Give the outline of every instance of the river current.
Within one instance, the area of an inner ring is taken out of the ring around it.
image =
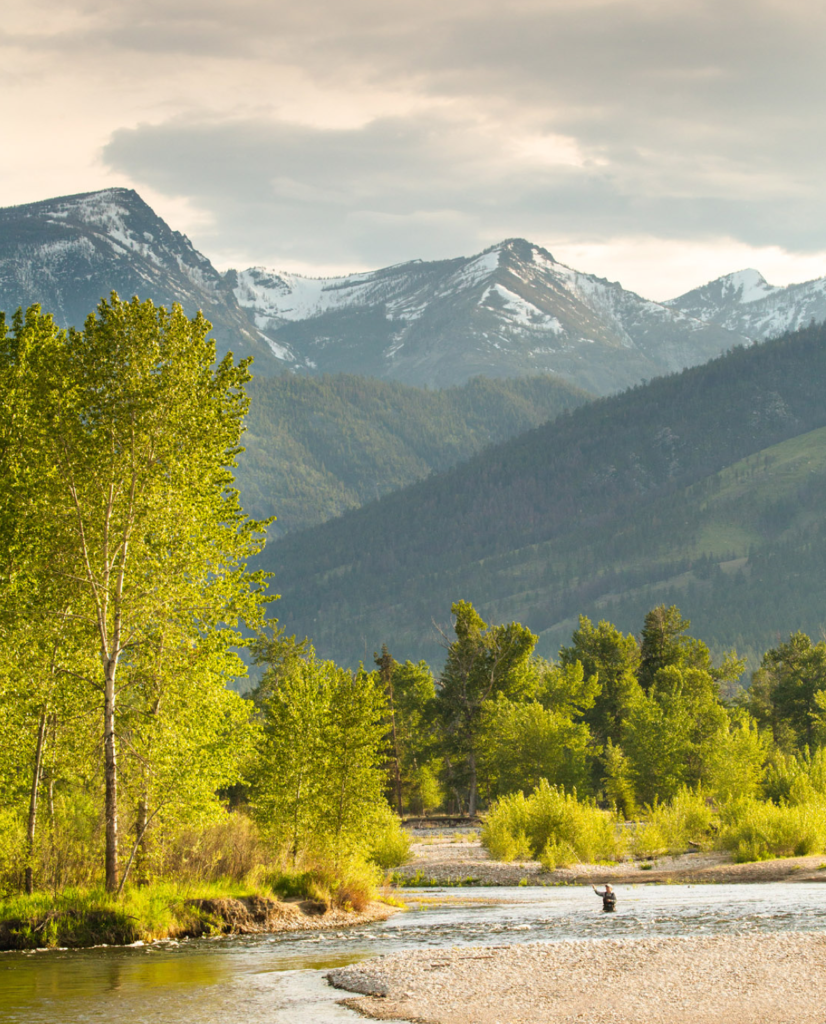
[[[600,900],[586,887],[433,889],[403,891],[414,908],[385,922],[341,931],[167,942],[122,948],[0,954],[0,1020],[5,1024],[240,1024],[354,1024],[363,1018],[336,1003],[345,995],[329,987],[323,977],[327,969],[390,952],[415,948],[615,937],[826,930],[826,885],[815,883],[770,883],[757,885],[660,885],[618,886],[618,908],[615,914],[603,914]]]

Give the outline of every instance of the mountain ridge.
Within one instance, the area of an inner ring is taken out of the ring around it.
[[[541,372],[554,373],[596,394],[611,393],[650,377],[697,364],[749,339],[638,296],[617,284],[561,264],[544,248],[519,238],[505,240],[475,255],[428,262],[413,261],[362,273],[324,278],[310,278],[258,268],[235,272],[235,296],[261,330],[293,356],[295,368],[308,372],[354,372],[421,385],[438,386],[461,383],[475,375],[512,376]]]
[[[190,317],[200,309],[212,324],[219,356],[232,349],[237,357],[255,356],[259,372],[280,372],[281,366],[265,336],[251,324],[247,313],[240,308],[226,280],[182,233],[172,230],[133,189],[113,188],[0,209],[0,308],[8,312],[37,303],[63,326],[81,327],[86,317],[114,290],[127,299],[135,295],[166,306],[178,301]]]
[[[266,550],[261,565],[274,571],[281,597],[276,613],[287,631],[312,635],[320,653],[351,663],[385,642],[394,644],[396,658],[433,656],[432,620],[443,621],[453,600],[472,600],[488,622],[517,619],[543,635],[612,593],[622,610],[637,590],[653,605],[673,580],[699,566],[714,570],[733,559],[745,559],[739,608],[764,599],[748,588],[765,585],[748,577],[750,549],[732,536],[730,525],[708,542],[697,531],[700,497],[687,502],[687,489],[770,447],[826,425],[821,383],[826,379],[826,327],[821,324],[751,348],[739,348],[711,362],[590,403],[470,459],[455,468],[394,493],[309,531],[291,535]],[[793,499],[766,497],[757,526],[773,544],[782,542],[784,523],[796,511]],[[822,568],[826,547],[811,538],[789,556],[793,562]],[[715,640],[729,645],[736,639],[725,631],[737,603],[730,593],[728,603],[714,609]],[[807,582],[808,617],[823,618],[824,585],[820,576]],[[819,530],[824,522],[818,501],[800,507]],[[711,612],[698,588],[695,607],[684,608],[690,618]],[[751,624],[751,632],[780,628],[762,621]],[[776,566],[767,578],[779,586]]]
[[[812,321],[817,323],[826,321],[826,277],[815,278],[809,281],[782,286],[770,285],[759,271],[750,268],[725,275],[665,303],[668,307],[736,332],[746,335],[755,340],[763,340],[804,327]]]

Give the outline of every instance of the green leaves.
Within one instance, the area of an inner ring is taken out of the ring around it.
[[[11,331],[0,330],[0,376],[11,401],[0,414],[0,539],[5,540],[5,584],[0,602],[1,641],[10,646],[28,629],[36,634],[27,649],[34,705],[57,715],[70,691],[98,721],[98,740],[104,752],[107,885],[116,889],[118,873],[120,796],[141,804],[153,816],[168,806],[203,808],[215,800],[215,789],[238,778],[238,759],[227,755],[227,736],[234,733],[242,749],[247,709],[224,688],[228,678],[244,669],[228,647],[241,643],[238,624],[261,625],[265,603],[265,575],[246,572],[246,561],[262,549],[266,524],[246,519],[230,473],[239,450],[248,401],[243,387],[250,378],[248,359],[236,365],[228,355],[216,368],[209,324],[200,313],[189,320],[178,305],[169,310],[136,299],[124,303],[114,293],[86,321],[83,331],[61,332],[37,306],[15,316]],[[60,650],[61,657],[47,670],[49,649]],[[59,642],[54,623],[62,622]]]

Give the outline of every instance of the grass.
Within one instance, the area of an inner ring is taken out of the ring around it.
[[[266,894],[261,888],[227,880],[209,883],[158,883],[142,888],[126,888],[120,899],[100,888],[84,889],[67,889],[57,895],[46,893],[12,896],[0,902],[0,948],[84,947],[101,944],[123,945],[138,941],[148,942],[159,938],[208,933],[216,930],[214,923],[188,901],[200,899],[217,899]]]
[[[318,865],[292,871],[282,870],[256,880],[254,872],[248,879],[184,882],[157,882],[145,887],[126,887],[120,899],[101,888],[68,888],[57,894],[39,892],[32,895],[15,895],[0,901],[0,949],[75,948],[103,945],[127,945],[137,941],[150,942],[158,939],[219,934],[226,929],[220,913],[200,907],[195,901],[219,901],[249,897],[309,899],[328,908],[360,912],[377,896],[382,871],[374,865],[355,861],[337,867]]]

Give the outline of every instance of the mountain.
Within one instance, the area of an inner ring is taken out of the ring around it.
[[[591,396],[552,376],[494,380],[478,377],[459,387],[431,391],[390,381],[341,374],[312,377],[286,374],[256,378],[248,386],[251,402],[236,479],[245,511],[256,518],[279,517],[268,532],[270,539],[293,529],[309,527],[414,481],[450,467],[491,444],[505,440],[588,401]]]
[[[266,549],[262,558],[282,596],[274,611],[288,631],[311,635],[321,654],[352,664],[386,643],[396,658],[443,657],[432,623],[446,621],[451,603],[461,598],[474,602],[488,622],[519,620],[541,634],[545,654],[571,633],[579,612],[612,619],[625,629],[637,628],[645,610],[662,601],[676,602],[718,649],[736,643],[758,653],[785,631],[801,628],[817,633],[826,620],[826,403],[826,326],[819,325],[750,348],[740,348],[705,365],[588,404],[465,462],[316,528],[294,534]]]
[[[133,190],[115,188],[0,209],[0,308],[8,315],[18,308],[38,303],[64,326],[81,326],[87,315],[114,289],[124,299],[135,295],[168,306],[177,301],[191,317],[200,308],[212,323],[219,356],[231,349],[238,358],[253,354],[257,373],[280,372],[284,362],[275,357],[271,343],[254,327],[245,311],[240,308],[229,284],[204,256],[197,252],[185,236],[171,229]]]
[[[826,321],[826,277],[803,283],[780,287],[769,285],[757,270],[747,269],[719,278],[664,304],[670,308],[712,324],[757,340],[766,339],[807,325],[811,322],[821,323]]]
[[[475,376],[509,377],[551,372],[594,394],[612,393],[643,380],[707,361],[749,338],[640,297],[616,284],[566,267],[540,246],[513,238],[472,257],[429,262],[416,261],[348,277],[312,279],[255,268],[235,274],[234,293],[239,303],[298,370],[306,372],[345,372],[434,387],[460,384]]]

